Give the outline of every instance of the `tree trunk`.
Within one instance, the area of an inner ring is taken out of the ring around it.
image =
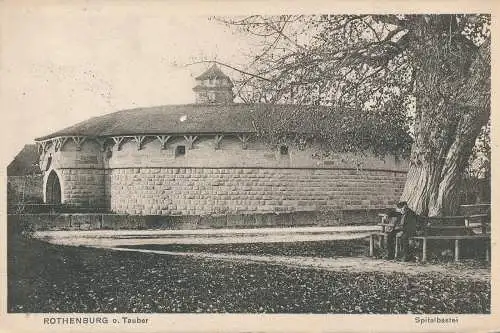
[[[444,215],[453,215],[458,211],[459,205],[459,196],[460,184],[470,155],[471,155],[474,144],[480,132],[482,125],[481,119],[474,119],[474,116],[479,117],[474,112],[470,113],[465,112],[465,114],[462,118],[457,129],[455,140],[448,151],[441,173],[441,179],[439,186],[436,201],[430,202],[429,209],[429,216]]]
[[[429,107],[431,103],[423,102],[424,108],[417,111],[417,117],[415,127],[415,141],[412,147],[412,155],[407,179],[401,199],[408,202],[409,207],[418,214],[431,216],[456,215],[459,205],[459,195],[460,183],[476,140],[482,126],[487,124],[490,113],[490,43],[489,38],[479,49],[477,55],[471,65],[468,74],[454,98],[434,107]]]
[[[429,201],[431,197],[435,195],[437,182],[440,171],[433,167],[432,163],[424,162],[417,163],[411,163],[409,169],[407,178],[401,199],[401,201],[406,201],[411,209],[413,209],[417,214],[426,215],[428,211]]]
[[[470,155],[476,139],[479,134],[482,124],[481,120],[476,111],[463,116],[458,125],[454,135],[454,140],[447,150],[444,159],[439,156],[431,158],[412,159],[401,200],[408,202],[410,208],[419,214],[431,216],[451,215],[455,215],[459,207],[459,194],[461,179],[467,165],[468,158]],[[412,149],[418,149],[417,142]]]

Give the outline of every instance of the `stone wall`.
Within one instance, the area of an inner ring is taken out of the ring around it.
[[[406,173],[375,170],[313,169],[229,168],[129,168],[110,170],[110,199],[111,211],[118,213],[149,215],[213,215],[267,213],[277,213],[301,211],[332,211],[356,209],[378,209],[393,205],[400,197],[406,177]]]
[[[315,211],[332,212],[382,209],[391,205],[399,199],[406,177],[407,163],[390,156],[379,158],[369,154],[333,154],[327,157],[318,155],[319,147],[312,144],[301,149],[290,145],[284,155],[279,147],[271,147],[251,138],[244,147],[237,135],[227,135],[217,144],[213,135],[199,135],[191,146],[183,135],[172,136],[164,146],[155,136],[146,137],[140,145],[130,137],[126,137],[117,144],[109,137],[104,145],[91,137],[78,146],[69,138],[61,148],[51,144],[42,156],[46,179],[52,170],[56,171],[61,184],[62,200],[63,204],[109,208],[112,213],[138,215],[186,216],[208,216],[266,214],[278,214]],[[185,154],[179,156],[174,153],[179,145],[185,146]]]
[[[79,205],[89,207],[106,207],[105,192],[105,173],[103,169],[61,169],[59,171],[63,197],[62,196],[63,203],[73,205]]]
[[[32,214],[9,214],[7,220],[9,224],[29,225],[33,231],[56,230],[89,230],[110,229],[114,230],[123,229],[189,229],[218,228],[246,228],[279,227],[331,226],[354,225],[374,225],[379,222],[378,210],[345,210],[332,213],[308,212],[300,212],[276,214],[272,213],[266,214],[207,216],[157,216],[116,214],[74,213],[50,214],[46,213]]]

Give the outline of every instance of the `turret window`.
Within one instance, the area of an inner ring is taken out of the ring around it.
[[[215,92],[208,92],[207,97],[208,95],[208,101],[211,102],[215,102],[216,100],[216,96]]]

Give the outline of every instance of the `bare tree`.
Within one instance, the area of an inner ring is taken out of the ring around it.
[[[321,139],[329,143],[332,149],[361,151],[369,149],[379,153],[404,153],[411,143],[410,167],[402,198],[419,214],[432,215],[453,214],[458,207],[458,188],[476,139],[490,116],[490,15],[469,14],[465,15],[385,15],[253,16],[238,18],[217,18],[223,23],[255,38],[257,50],[247,68],[241,69],[242,77],[237,83],[238,95],[247,102],[286,103],[319,106],[322,111],[288,115],[288,123],[303,125],[308,122],[319,129]],[[267,135],[280,135],[279,131],[263,130],[279,126],[267,119],[261,130]],[[412,140],[408,140],[408,115],[412,117]]]

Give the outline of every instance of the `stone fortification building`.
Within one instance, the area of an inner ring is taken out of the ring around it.
[[[232,82],[215,64],[206,72],[196,79],[196,104],[149,107],[121,111],[89,119],[36,140],[40,154],[40,166],[44,173],[43,190],[45,202],[104,208],[114,213],[138,215],[187,216],[274,214],[315,211],[370,210],[384,208],[398,200],[406,177],[406,164],[391,157],[381,159],[371,155],[360,157],[349,154],[333,154],[326,158],[318,157],[314,141],[301,148],[285,143],[272,147],[259,139],[251,116],[260,112],[286,112],[300,107],[289,105],[248,104],[233,103]]]

